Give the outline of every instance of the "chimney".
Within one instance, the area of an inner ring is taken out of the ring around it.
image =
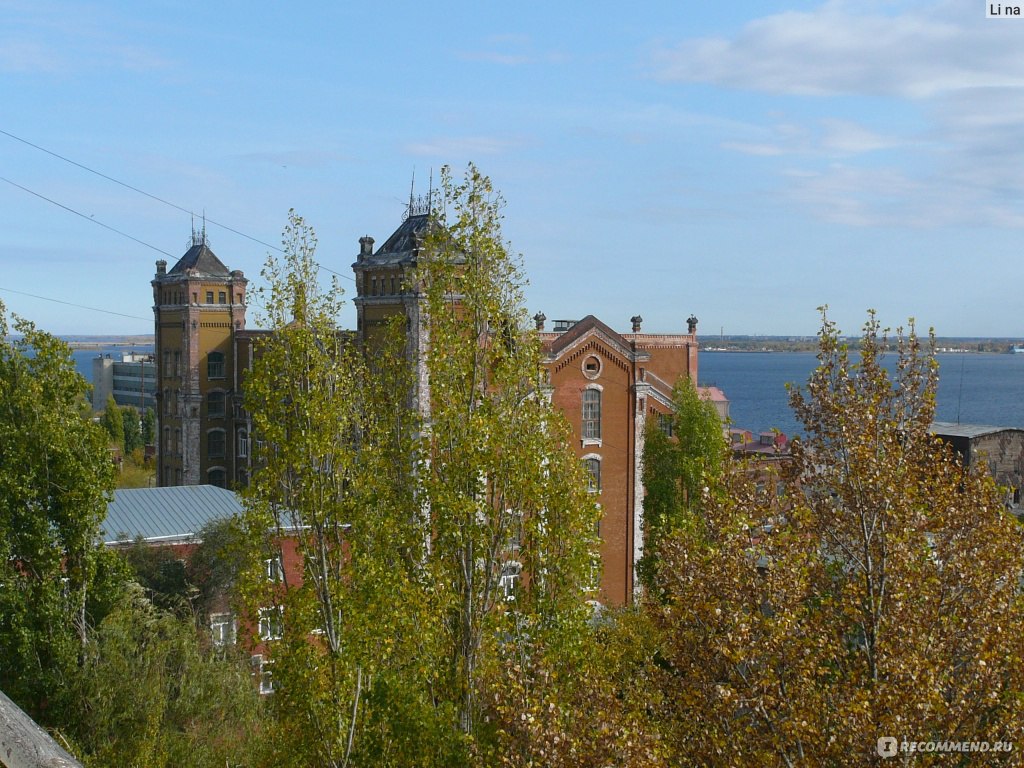
[[[374,238],[367,235],[360,238],[359,241],[360,249],[359,256],[359,260],[372,255],[373,252]]]
[[[156,260],[156,272],[157,276],[162,276],[166,274],[166,270],[167,262],[164,260]]]
[[[697,316],[692,315],[687,319],[688,331],[689,335],[695,335],[697,327],[698,321]]]
[[[544,326],[546,319],[546,315],[542,312],[538,312],[533,318],[535,322],[537,332],[544,332]]]
[[[634,315],[630,320],[632,324],[632,332],[636,333],[640,332],[641,326],[643,319],[641,315]]]

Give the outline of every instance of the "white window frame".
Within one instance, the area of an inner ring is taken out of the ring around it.
[[[273,680],[272,670],[273,660],[265,658],[263,654],[256,654],[251,657],[251,663],[253,667],[253,674],[256,678],[260,695],[269,695],[274,693],[276,687]]]
[[[264,641],[280,640],[283,636],[283,608],[279,606],[266,608],[259,608],[259,618],[258,627],[260,639]]]
[[[232,613],[215,613],[210,615],[210,627],[211,635],[214,646],[221,647],[235,644],[237,631],[237,623]]]
[[[515,594],[522,577],[522,565],[519,561],[510,560],[503,564],[498,584],[499,589],[502,591],[505,601],[510,602],[515,602]]]
[[[267,581],[274,583],[279,583],[283,581],[284,574],[282,560],[280,556],[275,556],[270,558],[264,559],[264,573]]]
[[[591,384],[584,389],[581,396],[581,437],[584,445],[602,445],[603,386]],[[596,401],[588,402],[588,396],[596,392]],[[593,413],[596,405],[596,417]]]
[[[602,488],[601,481],[602,458],[599,454],[589,453],[581,457],[587,474],[587,490],[591,493],[600,493]],[[597,470],[596,475],[591,470],[591,462],[596,462]]]

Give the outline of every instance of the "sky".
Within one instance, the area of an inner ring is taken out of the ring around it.
[[[362,234],[381,242],[401,223],[413,177],[419,194],[447,163],[459,174],[473,161],[506,198],[503,234],[525,261],[527,307],[554,320],[595,315],[622,332],[639,313],[648,332],[684,331],[689,314],[699,317],[699,334],[814,335],[822,304],[844,332],[857,333],[871,307],[893,328],[910,318],[944,336],[1024,337],[1020,298],[1024,225],[1024,18],[985,18],[988,4],[977,0],[818,2],[461,2],[80,2],[0,0],[0,302],[57,334],[152,334],[152,281],[157,258],[173,264],[188,248],[194,214],[206,217],[209,244],[224,263],[258,283],[261,268],[293,208],[317,229],[320,264],[349,278]],[[355,326],[350,303],[341,322]]]

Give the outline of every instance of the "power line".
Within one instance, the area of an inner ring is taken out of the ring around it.
[[[108,175],[2,129],[0,129],[1,134],[51,156],[160,203],[195,217],[198,215],[191,210]],[[281,253],[283,249],[209,218],[203,213],[202,217],[204,221],[215,226]],[[75,214],[94,221],[93,217],[86,217],[80,213],[7,180],[3,179],[9,183]],[[167,255],[172,259],[176,257],[106,225],[100,224],[106,228]],[[318,267],[324,271],[355,283],[354,277],[337,272],[318,263]]]
[[[88,216],[83,213],[21,185],[4,177],[0,177],[0,181],[3,181],[23,191],[61,208],[69,212],[95,224],[169,257],[173,259],[177,258],[172,254],[104,223],[98,220],[93,216]]]
[[[0,133],[26,145],[66,162],[88,172],[142,195],[195,217],[196,213],[186,208],[147,192],[139,188],[117,179],[76,161],[38,145],[4,130],[0,128]],[[281,248],[260,240],[236,229],[207,218],[203,219],[209,223],[281,253]]]
[[[117,312],[47,297],[16,290],[0,286],[0,290],[11,293],[51,302],[88,310],[127,318],[143,320],[152,320],[152,318],[146,318]]]

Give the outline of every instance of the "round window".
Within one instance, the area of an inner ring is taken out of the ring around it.
[[[600,358],[594,355],[590,355],[583,359],[582,370],[585,376],[590,379],[595,379],[601,374],[602,364]]]

